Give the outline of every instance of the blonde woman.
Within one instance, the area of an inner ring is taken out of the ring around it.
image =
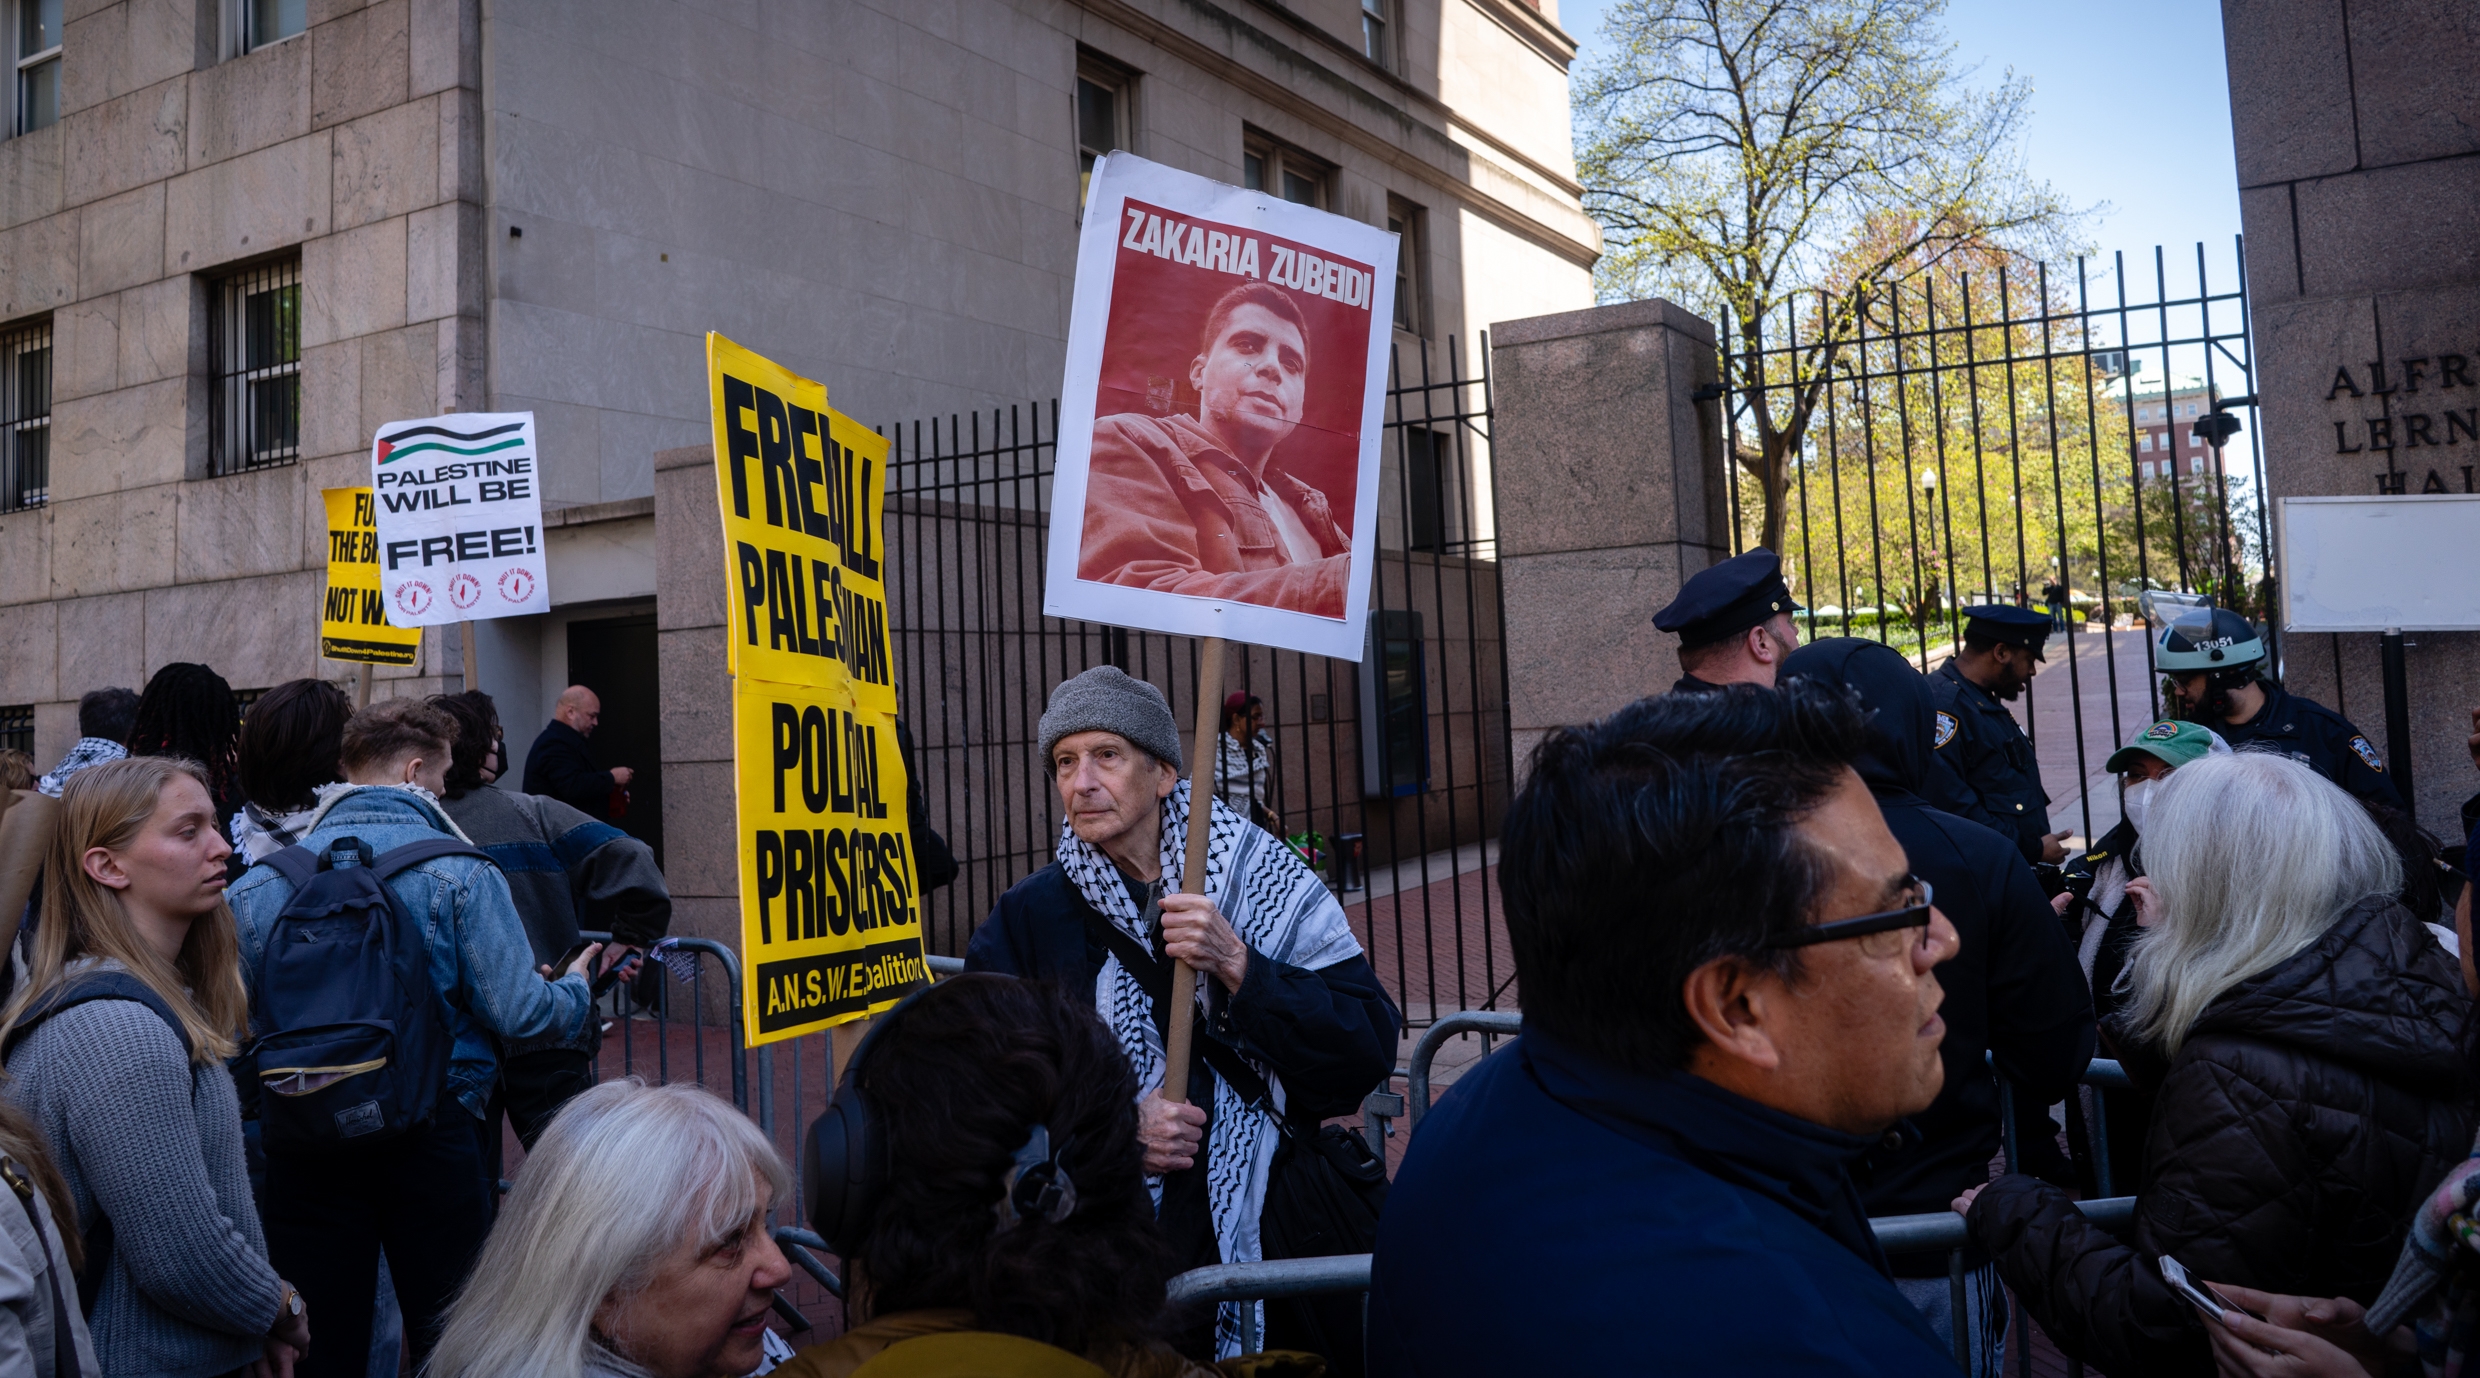
[[[766,1231],[766,1213],[791,1190],[787,1170],[763,1133],[732,1105],[690,1084],[649,1087],[633,1078],[602,1083],[567,1102],[526,1158],[471,1276],[452,1305],[424,1373],[430,1378],[736,1378],[758,1367],[773,1290],[790,1280],[791,1267]]]
[[[2357,801],[2299,760],[2248,750],[2186,763],[2157,786],[2142,838],[2146,878],[2130,887],[2142,927],[2118,983],[2126,1005],[2104,1028],[2140,1088],[2159,1092],[2138,1188],[2132,1249],[2092,1226],[2059,1189],[2013,1174],[1958,1199],[1975,1243],[1990,1252],[2008,1286],[2064,1350],[2108,1373],[2208,1372],[2213,1361],[2202,1315],[2167,1287],[2156,1260],[2172,1256],[2194,1276],[2282,1294],[2373,1301],[2392,1271],[2407,1222],[2429,1188],[2468,1152],[2474,1119],[2461,1040],[2470,1005],[2456,961],[2397,899],[2403,873],[2397,853]]]
[[[0,1015],[7,1098],[33,1118],[65,1180],[84,1239],[94,1351],[103,1374],[203,1378],[240,1372],[284,1378],[310,1338],[300,1295],[271,1269],[245,1171],[237,1094],[226,1067],[247,1016],[232,915],[222,899],[229,846],[219,834],[204,769],[183,759],[144,756],[97,765],[69,779],[24,987]]]

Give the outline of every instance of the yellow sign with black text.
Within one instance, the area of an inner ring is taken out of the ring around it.
[[[889,447],[886,439],[829,408],[826,388],[710,332],[708,346],[715,466],[725,539],[729,668],[735,676],[782,684],[846,687],[861,711],[890,715],[896,712],[881,539]]]
[[[375,502],[370,486],[323,489],[328,543],[328,577],[323,596],[319,653],[328,659],[407,667],[415,662],[422,633],[418,628],[398,628],[387,621],[380,574]]]
[[[922,939],[922,908],[907,824],[907,781],[891,718],[858,708],[841,689],[775,684],[741,676],[734,685],[736,836],[749,1040],[773,1042],[883,1011],[928,978]]]
[[[748,1037],[754,1044],[776,1041],[881,1012],[928,978],[909,829],[905,770],[893,727],[896,709],[882,562],[888,441],[829,408],[826,388],[710,332],[707,339],[717,494],[723,529],[728,665],[733,677],[737,864]]]

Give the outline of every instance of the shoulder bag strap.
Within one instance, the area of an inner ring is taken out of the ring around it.
[[[51,1300],[55,1378],[77,1378],[81,1371],[70,1321],[70,1314],[59,1280],[66,1263],[65,1255],[55,1251],[48,1231],[44,1228],[42,1212],[36,1201],[36,1190],[21,1167],[12,1159],[0,1156],[0,1176],[19,1199],[43,1253]]]
[[[1172,964],[1156,958],[1147,948],[1102,915],[1079,895],[1081,915],[1088,932],[1100,938],[1106,947],[1135,976],[1159,1009],[1170,994]],[[1207,1030],[1200,1028],[1194,1045],[1210,1066],[1248,1103],[1258,1105],[1270,1115],[1287,1139],[1297,1135],[1288,1118],[1272,1104],[1270,1088],[1262,1077],[1237,1052],[1224,1045]]]

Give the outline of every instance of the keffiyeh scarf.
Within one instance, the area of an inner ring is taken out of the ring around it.
[[[1331,892],[1288,847],[1217,801],[1211,811],[1205,892],[1256,958],[1318,970],[1362,952]],[[1262,1259],[1260,1224],[1286,1091],[1278,1072],[1249,1058],[1269,1087],[1272,1108],[1246,1103],[1221,1077],[1209,1075],[1212,1126],[1205,1156],[1209,1205],[1222,1260],[1228,1264]],[[1106,956],[1096,979],[1096,1004],[1137,1074],[1141,1097],[1160,1091],[1166,1067],[1162,1038],[1154,1023],[1151,996],[1115,956]],[[1064,826],[1055,856],[1087,902],[1130,937],[1159,951],[1114,864],[1103,852]],[[1182,782],[1162,805],[1160,861],[1164,894],[1178,891],[1186,855],[1190,784]],[[1241,1303],[1224,1303],[1217,1317],[1217,1357],[1239,1354]],[[1159,1208],[1163,1185],[1158,1177],[1150,1181]],[[1192,1085],[1192,1099],[1207,1088]]]
[[[2462,1378],[2480,1331],[2480,1222],[2480,1143],[2475,1143],[2474,1156],[2452,1169],[2428,1197],[2414,1218],[2395,1272],[2365,1318],[2370,1332],[2382,1337],[2407,1320],[2412,1327],[2423,1378]]]
[[[78,740],[71,750],[53,770],[40,777],[36,787],[41,794],[56,798],[60,797],[68,779],[84,769],[126,757],[129,753],[121,743],[107,739],[89,737]]]

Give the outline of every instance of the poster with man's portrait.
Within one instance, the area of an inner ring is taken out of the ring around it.
[[[1397,246],[1395,234],[1349,219],[1114,152],[1096,165],[1085,212],[1062,398],[1045,612],[1053,616],[1187,635],[1222,637],[1358,661],[1376,537],[1377,480]]]

